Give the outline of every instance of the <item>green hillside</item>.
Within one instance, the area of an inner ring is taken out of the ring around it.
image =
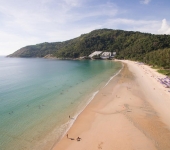
[[[43,57],[48,54],[53,54],[54,57],[63,58],[77,58],[83,56],[87,56],[96,50],[101,51],[109,51],[113,52],[113,51],[117,52],[117,59],[127,59],[143,61],[151,64],[156,65],[156,61],[151,61],[154,60],[160,59],[159,53],[161,56],[161,60],[165,60],[166,63],[169,63],[170,58],[170,35],[157,35],[146,33],[119,30],[105,29],[98,29],[100,30],[95,30],[87,34],[84,34],[74,39],[62,42],[47,43],[43,43],[24,47],[8,56],[11,57]],[[169,68],[169,64],[162,63],[164,64],[158,66]],[[152,55],[155,55],[155,57],[151,58]]]
[[[64,42],[59,42],[49,43],[47,42],[34,45],[27,46],[22,48],[18,50],[12,54],[8,55],[8,57],[43,57],[47,55],[48,54],[53,54],[64,46],[65,46],[70,42],[68,41]]]

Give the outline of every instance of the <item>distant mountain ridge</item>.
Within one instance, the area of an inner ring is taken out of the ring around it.
[[[90,55],[92,52],[97,51],[101,51],[116,52],[117,56],[116,57],[120,59],[126,59],[139,60],[147,62],[149,61],[149,53],[155,51],[159,50],[160,51],[164,51],[164,49],[170,48],[170,35],[156,35],[148,33],[144,33],[131,31],[116,30],[110,29],[98,29],[100,30],[95,30],[87,34],[83,34],[80,36],[76,38],[66,41],[62,42],[58,42],[48,43],[47,42],[39,44],[27,46],[20,49],[7,57],[43,57],[49,54],[51,54],[55,57],[62,58],[76,58]],[[169,50],[168,49],[166,53],[169,57]],[[147,58],[146,56],[147,53]],[[166,58],[167,59],[170,57]]]

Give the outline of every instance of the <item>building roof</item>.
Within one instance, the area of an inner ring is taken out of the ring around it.
[[[92,56],[98,55],[102,53],[102,51],[97,51],[93,52],[93,53],[88,56],[90,57],[94,57]]]

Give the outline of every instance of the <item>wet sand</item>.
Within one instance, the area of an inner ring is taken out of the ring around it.
[[[158,74],[151,69],[147,66],[138,64],[134,62],[128,61],[123,61],[124,67],[118,76],[112,79],[108,85],[101,89],[92,101],[86,108],[79,116],[71,128],[68,132],[68,139],[65,135],[61,140],[61,141],[54,146],[53,150],[102,150],[100,149],[109,150],[138,150],[136,149],[145,150],[169,150],[170,148],[170,105],[170,93],[158,82],[156,78]],[[81,137],[81,141],[76,141],[77,137]]]

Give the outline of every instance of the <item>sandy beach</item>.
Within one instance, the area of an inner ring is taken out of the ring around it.
[[[78,117],[73,125],[67,133],[68,137],[66,135],[62,138],[60,142],[56,144],[53,148],[53,150],[139,150],[170,150],[170,92],[168,92],[170,89],[164,87],[158,82],[157,77],[165,77],[158,73],[147,65],[139,64],[135,62],[125,60],[121,62],[125,65],[124,66],[121,72],[114,78],[110,81],[108,85],[101,89],[92,101]],[[81,137],[80,141],[77,141],[77,137]]]

